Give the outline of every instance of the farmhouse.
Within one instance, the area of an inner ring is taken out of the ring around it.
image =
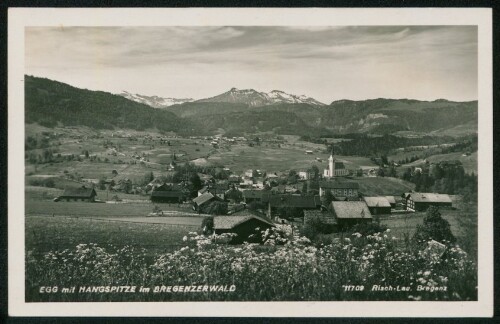
[[[387,199],[386,197],[363,197],[363,199],[367,205],[372,215],[386,214],[390,214],[391,212],[391,205]]]
[[[243,199],[243,195],[242,191],[239,190],[233,186],[225,192],[225,200],[226,200],[232,203],[238,203],[242,201]]]
[[[83,186],[79,188],[66,188],[61,196],[57,197],[55,201],[63,200],[68,201],[78,201],[95,202],[96,192],[93,188],[87,188]]]
[[[225,195],[226,191],[230,188],[228,183],[219,183],[217,184],[210,184],[204,187],[198,191],[198,196],[200,196],[207,192],[209,192],[223,200],[225,199]]]
[[[414,192],[403,194],[403,197],[405,205],[405,209],[411,211],[425,211],[429,206],[444,207],[451,207],[452,203],[451,199],[448,194],[425,193],[419,193]]]
[[[335,226],[337,225],[337,221],[333,213],[327,210],[304,210],[304,224],[305,224],[309,221],[316,219],[320,221],[324,224]]]
[[[250,214],[246,215],[238,216],[218,216],[214,217],[214,230],[216,234],[235,233],[237,236],[232,239],[231,243],[235,244],[242,243],[246,241],[251,242],[261,242],[261,232],[267,229],[275,226],[271,221],[265,218]]]
[[[180,203],[183,201],[184,195],[182,191],[176,187],[169,186],[165,184],[158,187],[153,190],[150,198],[152,202],[157,203]]]
[[[248,204],[252,202],[261,202],[265,203],[268,202],[270,193],[268,192],[270,191],[258,190],[244,190],[243,193],[243,199],[246,204]]]
[[[199,211],[200,207],[214,200],[219,200],[221,199],[208,192],[205,193],[193,199],[193,209],[197,211]]]
[[[391,208],[395,208],[396,206],[396,198],[393,196],[385,196],[386,200],[387,199],[391,206]]]
[[[302,211],[307,210],[314,209],[318,209],[321,205],[321,201],[319,196],[306,196],[295,194],[277,194],[269,196],[267,216],[271,218],[273,214],[277,212],[278,209],[294,209]]]
[[[326,192],[328,189],[332,193],[335,198],[340,199],[346,198],[350,199],[354,199],[358,198],[359,185],[357,182],[347,181],[333,181],[323,181],[319,183],[320,191],[321,198]]]
[[[356,224],[361,223],[368,223],[372,221],[372,216],[370,212],[368,207],[364,201],[333,201],[331,204],[331,209],[333,214],[337,221],[338,226],[342,228],[349,227]]]

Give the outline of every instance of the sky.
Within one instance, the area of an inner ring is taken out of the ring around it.
[[[28,27],[25,31],[25,74],[43,77],[67,83],[76,87],[118,93],[124,90],[143,95],[155,95],[164,97],[201,99],[214,96],[233,88],[263,91],[281,90],[296,95],[306,95],[328,104],[333,101],[344,99],[359,100],[375,98],[404,98],[424,100],[445,99],[459,101],[477,100],[478,91],[477,80],[478,67],[477,48],[478,39],[476,26],[378,26],[310,27],[222,26],[218,27]]]

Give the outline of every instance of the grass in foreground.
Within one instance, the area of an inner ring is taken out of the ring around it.
[[[265,245],[246,244],[241,246],[213,244],[211,240],[200,236],[195,237],[196,247],[184,247],[172,253],[158,254],[149,262],[144,256],[144,251],[125,247],[118,249],[106,249],[94,244],[80,244],[72,249],[50,252],[42,256],[28,253],[26,261],[26,291],[27,301],[221,301],[229,300],[252,301],[277,301],[394,300],[477,300],[477,270],[475,265],[459,247],[450,246],[443,256],[398,248],[387,232],[364,237],[357,233],[348,238],[318,248],[311,245],[307,239],[295,237],[286,240],[284,245],[276,246],[281,241],[270,236]],[[148,293],[78,292],[81,286],[117,286],[122,285],[151,288]],[[155,287],[202,286],[234,286],[234,291],[220,292],[210,291],[188,292],[155,292]],[[39,293],[39,286],[76,287],[77,293]],[[374,289],[373,286],[392,287],[390,291]]]

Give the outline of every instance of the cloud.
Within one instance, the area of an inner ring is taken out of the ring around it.
[[[473,26],[281,26],[275,27],[253,26],[216,26],[212,27],[31,27],[26,29],[26,72],[52,78],[78,86],[110,91],[130,90],[137,93],[184,97],[202,97],[233,86],[256,88],[255,82],[264,90],[281,89],[310,95],[327,102],[339,98],[398,97],[411,97],[419,99],[444,98],[459,100],[468,100],[477,98],[477,28]],[[434,85],[431,89],[423,83]],[[392,88],[380,84],[391,84]]]

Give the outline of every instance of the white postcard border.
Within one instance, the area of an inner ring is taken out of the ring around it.
[[[10,8],[8,15],[8,224],[8,276],[9,315],[14,316],[194,316],[301,317],[342,317],[346,316],[367,317],[394,316],[417,317],[488,317],[493,315],[493,172],[492,29],[492,10],[487,8],[380,8],[376,9],[324,8],[243,8],[239,9],[179,8],[98,9],[82,8]],[[158,302],[94,303],[25,303],[24,260],[24,179],[24,155],[24,27],[31,26],[188,26],[229,26],[258,25],[274,26],[287,25],[317,26],[352,25],[478,25],[478,106],[479,112],[478,183],[479,210],[478,225],[479,238],[478,247],[478,301],[464,302],[260,302]]]

